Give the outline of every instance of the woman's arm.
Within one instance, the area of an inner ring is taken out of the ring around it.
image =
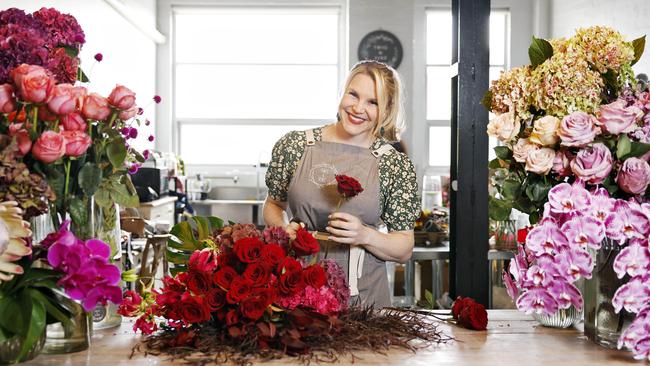
[[[371,227],[364,225],[356,216],[342,212],[336,212],[329,215],[329,224],[326,230],[332,234],[329,239],[338,243],[354,245],[363,245],[365,249],[369,251],[382,260],[404,263],[410,259],[414,245],[414,236],[412,230],[399,231],[395,231],[388,233],[382,233]]]
[[[284,228],[290,223],[287,217],[286,212],[287,203],[275,200],[267,196],[263,208],[263,216],[266,226],[278,226]]]

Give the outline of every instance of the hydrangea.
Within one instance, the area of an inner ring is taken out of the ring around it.
[[[634,59],[634,50],[631,43],[625,41],[620,33],[612,28],[599,26],[594,26],[587,28],[581,28],[577,29],[575,34],[568,42],[568,48],[580,53],[583,57],[601,73],[606,73],[608,69],[617,70]]]
[[[492,95],[490,102],[490,110],[498,114],[510,112],[512,108],[519,119],[525,120],[531,117],[529,110],[530,103],[527,96],[529,95],[530,74],[531,70],[529,66],[515,68],[501,73],[501,76],[496,80],[492,81],[490,88]]]

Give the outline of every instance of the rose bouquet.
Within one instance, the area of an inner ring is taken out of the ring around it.
[[[644,195],[650,180],[650,166],[647,161],[650,142],[646,135],[650,125],[649,92],[636,84],[631,67],[641,56],[645,43],[645,37],[627,43],[617,31],[604,27],[593,27],[578,30],[572,38],[551,40],[535,39],[529,49],[531,64],[502,73],[501,77],[493,82],[482,103],[496,115],[487,126],[488,134],[501,142],[495,149],[497,157],[489,163],[490,168],[505,171],[505,178],[495,182],[499,196],[489,198],[490,216],[497,221],[507,219],[512,208],[529,214],[532,224],[539,220],[550,189],[559,183],[581,179],[590,189],[602,185],[613,197],[626,198]]]
[[[232,357],[238,362],[246,362],[246,356],[279,357],[283,355],[313,355],[314,351],[329,350],[328,358],[367,346],[385,348],[387,336],[399,346],[411,348],[404,339],[422,338],[426,341],[439,340],[439,335],[428,327],[416,328],[423,325],[417,317],[405,323],[405,315],[397,312],[383,314],[375,313],[370,307],[352,312],[347,308],[350,294],[344,271],[334,260],[316,261],[319,245],[315,238],[301,227],[292,241],[282,228],[268,228],[261,232],[250,224],[234,224],[223,227],[220,219],[195,217],[195,228],[185,221],[173,228],[168,258],[181,267],[176,267],[174,277],[164,277],[162,289],[146,289],[143,295],[127,292],[119,311],[122,315],[139,317],[133,328],[147,334],[162,330],[146,339],[147,346],[158,351],[175,353],[180,351],[212,353],[210,359],[216,355]],[[352,335],[361,330],[353,327],[363,322],[368,337],[362,346],[352,339]]]

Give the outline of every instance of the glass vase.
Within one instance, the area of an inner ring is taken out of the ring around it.
[[[546,327],[559,328],[568,328],[582,320],[582,311],[577,310],[573,305],[566,309],[560,309],[552,315],[549,315],[533,313],[533,318],[537,320],[540,324]]]
[[[618,278],[613,268],[614,261],[622,247],[612,240],[605,238],[599,250],[591,250],[595,265],[591,279],[585,280],[583,295],[584,299],[585,317],[584,332],[589,339],[604,347],[615,349],[620,335],[634,319],[634,315],[623,310],[619,313],[615,313],[612,300],[617,289],[630,279],[627,275],[621,279]]]
[[[46,334],[45,331],[30,348],[26,355],[20,358],[20,352],[23,346],[25,338],[19,335],[15,335],[3,341],[0,341],[0,364],[10,364],[24,362],[33,359],[41,353],[46,339]]]
[[[47,213],[36,216],[29,218],[30,228],[32,232],[32,243],[37,244],[41,242],[47,235],[55,231],[55,229],[52,221],[52,217],[50,213]]]
[[[505,220],[501,221],[496,221],[495,226],[494,240],[495,239],[494,249],[499,250],[516,250],[517,243],[516,239],[515,220]]]
[[[55,354],[76,352],[88,349],[92,333],[92,320],[89,313],[86,313],[81,305],[68,297],[63,293],[55,289],[55,294],[59,304],[66,308],[72,314],[69,326],[62,323],[54,323],[46,326],[46,341],[42,353],[47,354]]]

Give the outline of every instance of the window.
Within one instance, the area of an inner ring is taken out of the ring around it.
[[[336,110],[338,95],[338,82],[341,74],[341,16],[339,7],[173,7],[173,122],[177,136],[178,150],[188,164],[225,164],[250,165],[269,161],[272,147],[276,140],[290,130],[311,128],[333,119],[332,111]]]
[[[450,9],[428,9],[426,15],[426,116],[429,133],[428,143],[429,145],[428,166],[448,171],[450,162],[450,124],[451,102],[450,79],[452,30],[452,17]],[[509,60],[509,12],[505,10],[492,10],[490,17],[490,37],[489,41],[490,53],[490,62],[489,76],[492,81],[500,76],[500,72],[507,69]],[[490,155],[493,159],[492,147],[496,145],[496,141],[490,140]]]

